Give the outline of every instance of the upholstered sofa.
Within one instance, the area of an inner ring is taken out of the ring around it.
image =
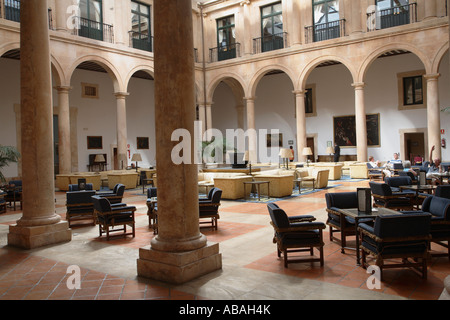
[[[314,188],[319,189],[326,188],[328,185],[329,174],[329,170],[327,169],[319,169],[315,167],[311,167],[307,168],[300,168],[296,169],[296,178],[314,178]],[[306,180],[302,182],[302,186],[305,187],[313,187],[313,182],[311,181],[306,181]]]
[[[132,189],[136,188],[138,184],[139,174],[139,173],[134,170],[118,170],[116,171],[110,171],[107,173],[108,185],[109,189],[113,189],[115,185],[120,184],[121,184],[125,185],[125,189]]]
[[[99,173],[79,172],[81,173],[61,174],[56,175],[55,184],[56,188],[62,191],[69,191],[69,184],[78,184],[78,179],[86,179],[86,183],[92,183],[93,187],[93,190],[100,190],[101,186],[101,177]]]
[[[200,172],[198,175],[199,192],[204,192],[204,189],[200,190],[201,186],[204,185],[213,184],[213,186],[222,190],[222,199],[234,200],[237,199],[244,198],[249,195],[250,191],[248,187],[247,194],[244,193],[244,182],[252,181],[252,176],[248,175],[244,173],[235,173],[213,172]]]
[[[344,165],[343,163],[316,163],[313,168],[320,170],[320,169],[329,170],[329,175],[328,179],[331,180],[340,180],[341,178],[342,169]]]
[[[363,162],[359,163],[349,164],[350,170],[350,178],[355,179],[367,179],[369,178],[369,174],[367,164],[366,162]]]
[[[293,184],[295,171],[292,170],[277,169],[271,170],[262,171],[258,173],[254,174],[254,181],[269,181],[269,193],[270,197],[274,197],[278,198],[292,195],[293,188]],[[260,188],[261,195],[268,195],[267,185],[263,184]]]

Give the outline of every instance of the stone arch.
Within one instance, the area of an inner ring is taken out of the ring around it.
[[[131,70],[130,71],[127,75],[125,79],[125,88],[127,89],[129,85],[131,78],[138,72],[146,73],[147,75],[153,79],[154,79],[154,71],[153,67],[146,65],[139,65],[141,66],[137,66]]]
[[[71,79],[77,67],[81,64],[85,62],[92,62],[97,64],[101,66],[110,76],[113,83],[114,92],[126,92],[126,87],[123,82],[118,71],[114,66],[114,65],[107,60],[99,56],[95,55],[88,55],[80,58],[75,61],[69,69],[67,76],[67,78],[69,84]]]
[[[449,52],[449,43],[447,43],[441,47],[437,52],[432,62],[432,65],[430,73],[433,74],[437,74],[439,71],[442,60],[446,53]]]
[[[212,102],[215,90],[221,82],[225,82],[232,90],[237,102],[245,96],[244,81],[240,77],[235,74],[231,73],[223,73],[219,75],[219,76],[212,80],[206,90],[206,96],[207,102]]]
[[[325,63],[330,62],[336,62],[345,66],[350,73],[354,82],[356,78],[356,73],[350,61],[340,56],[326,55],[327,56],[322,56],[312,60],[304,67],[293,90],[299,90],[303,91],[306,85],[307,80],[309,76],[316,67]]]
[[[374,61],[382,55],[389,52],[398,50],[402,50],[407,51],[417,56],[424,66],[426,73],[430,73],[432,69],[431,62],[421,50],[414,46],[406,43],[392,43],[378,48],[367,56],[363,61],[358,70],[356,81],[363,83],[366,76],[367,72]]]
[[[255,97],[257,87],[261,79],[267,74],[273,71],[281,71],[286,74],[291,81],[292,84],[295,89],[295,87],[293,79],[295,79],[294,74],[292,71],[284,66],[280,65],[269,65],[265,67],[264,67],[257,72],[252,79],[249,84],[247,91],[247,96],[250,97]]]

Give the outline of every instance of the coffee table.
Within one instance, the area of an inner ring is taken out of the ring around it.
[[[270,181],[245,181],[244,184],[244,194],[247,200],[246,186],[249,185],[251,186],[250,195],[253,188],[253,185],[256,185],[257,189],[258,201],[260,201],[260,197],[261,195],[260,190],[260,186],[263,184],[267,184],[268,193],[267,197],[270,198],[270,189],[269,187]]]
[[[315,188],[315,178],[308,178],[304,177],[302,178],[298,178],[293,181],[297,184],[297,186],[299,191],[299,195],[301,192],[301,188],[302,182],[307,181],[311,181],[313,184],[313,191]]]

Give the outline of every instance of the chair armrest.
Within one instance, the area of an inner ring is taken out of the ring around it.
[[[278,228],[272,223],[274,222],[270,222],[271,224],[277,232],[284,233],[300,231],[317,230],[321,230],[326,228],[325,224],[321,222],[314,222],[298,223],[294,223],[289,226],[291,227],[283,228]]]
[[[200,207],[208,207],[212,206],[216,207],[220,206],[220,203],[210,203],[212,202],[202,203],[200,201],[199,206]]]
[[[119,207],[112,207],[111,209],[111,213],[115,213],[126,212],[132,211],[133,212],[137,210],[136,207],[132,206],[121,206]]]
[[[316,220],[317,219],[313,216],[309,215],[301,215],[297,216],[294,216],[288,217],[290,223],[308,222],[312,222]]]

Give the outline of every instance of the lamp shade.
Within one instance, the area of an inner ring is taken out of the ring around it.
[[[106,161],[103,155],[104,154],[97,154],[95,157],[94,162],[98,163],[103,162],[105,162]]]
[[[142,158],[140,154],[138,153],[134,153],[136,154],[133,154],[131,161],[142,161]]]
[[[283,148],[281,149],[280,150],[279,156],[282,158],[290,158],[292,156],[292,152],[289,150],[291,149]]]
[[[334,154],[334,150],[333,147],[327,147],[326,152],[328,154]]]
[[[303,155],[307,156],[312,155],[312,151],[310,147],[305,147],[307,148],[303,148],[302,155]]]

